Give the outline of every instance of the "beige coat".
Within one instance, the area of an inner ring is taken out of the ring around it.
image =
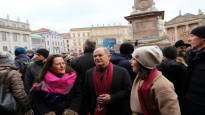
[[[158,72],[157,75],[158,76],[154,79],[153,84],[150,91],[149,109],[152,111],[152,115],[181,115],[178,101],[176,93],[175,93],[173,84],[160,73],[162,72]],[[130,102],[131,106],[131,109],[133,113],[133,115],[139,115],[139,113],[143,113],[142,112],[138,98],[138,87],[142,85],[143,81],[144,80],[137,80],[137,76],[133,83],[131,94]]]

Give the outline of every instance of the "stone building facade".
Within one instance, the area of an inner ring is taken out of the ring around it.
[[[45,43],[45,48],[50,51],[50,54],[58,54],[62,52],[63,52],[63,39],[60,35],[60,34],[55,31],[50,30],[45,28],[43,28],[36,30],[32,31],[33,34],[37,34],[43,36]]]
[[[72,52],[73,51],[81,52],[83,49],[83,44],[86,39],[92,39],[96,41],[97,45],[97,47],[101,46],[108,47],[114,47],[121,44],[122,43],[128,39],[132,39],[133,38],[131,28],[127,25],[119,25],[117,26],[98,26],[94,27],[80,28],[74,28],[70,29],[71,41],[70,39],[69,45],[70,43],[69,48]]]
[[[45,48],[45,40],[43,36],[36,34],[31,34],[32,48],[32,50],[36,51],[37,49],[41,48]]]
[[[0,18],[0,51],[10,51],[8,52],[14,53],[15,48],[20,47],[24,47],[26,49],[32,49],[30,34],[31,34],[30,27],[30,26],[27,21],[27,23],[21,22],[19,18],[16,20],[18,21],[10,20],[9,17],[8,15],[6,19]]]
[[[63,38],[63,51],[64,53],[68,53],[69,51],[69,45],[71,40],[69,39],[71,39],[70,34],[71,33],[63,33],[59,35]]]
[[[197,15],[196,15],[188,13],[183,15],[181,15],[181,13],[176,17],[165,23],[166,32],[169,37],[170,41],[174,43],[175,42],[178,40],[182,40],[187,41],[187,40],[189,36],[190,31],[194,28],[201,25],[205,25],[205,16],[201,10],[200,9]]]

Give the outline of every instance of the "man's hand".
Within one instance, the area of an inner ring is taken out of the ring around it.
[[[102,94],[97,97],[97,102],[100,104],[108,104],[111,100],[111,95],[107,94]]]

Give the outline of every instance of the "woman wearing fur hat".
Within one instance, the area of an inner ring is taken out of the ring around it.
[[[179,104],[178,102],[176,93],[175,93],[173,84],[167,79],[157,70],[156,65],[160,63],[163,57],[162,53],[158,46],[148,46],[144,47],[136,48],[132,55],[131,64],[132,68],[134,72],[137,72],[137,76],[134,81],[133,84],[131,92],[131,102],[130,100],[131,105],[132,115],[180,115],[180,111]]]
[[[24,92],[24,87],[23,82],[21,78],[21,74],[18,72],[16,67],[14,63],[14,61],[11,56],[8,52],[0,52],[0,84],[4,83],[6,82],[9,88],[8,87],[9,92],[11,92],[13,96],[14,96],[16,101],[19,106],[19,108],[14,112],[9,112],[0,108],[0,114],[3,115],[24,115],[22,114],[30,109],[28,97],[25,91]]]
[[[68,66],[61,55],[52,55],[48,57],[46,62],[39,77],[39,79],[38,83],[34,83],[34,84],[31,90],[31,94],[32,104],[35,115],[78,115],[77,111],[78,112],[81,101],[81,95],[82,97],[80,84],[76,74],[71,68],[72,67]]]

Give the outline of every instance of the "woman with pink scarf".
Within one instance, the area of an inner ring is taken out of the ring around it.
[[[32,104],[34,112],[35,115],[78,115],[77,111],[78,112],[81,102],[82,95],[81,88],[79,81],[76,74],[72,69],[72,68],[68,66],[61,55],[52,55],[48,57],[46,62],[40,74],[38,82],[34,84],[31,90],[31,96]]]
[[[131,64],[133,71],[137,73],[137,75],[133,83],[130,100],[132,115],[181,115],[178,101],[177,96],[175,92],[173,84],[167,79],[162,75],[162,73],[157,70],[156,65],[160,63],[162,60],[163,56],[161,51],[158,46],[146,46],[144,47],[136,48],[132,55]]]

